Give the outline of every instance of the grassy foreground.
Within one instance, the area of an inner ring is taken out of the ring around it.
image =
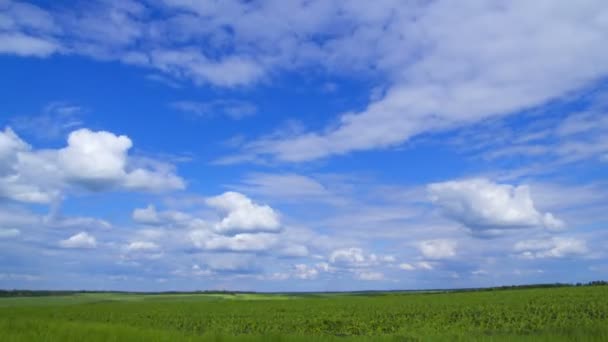
[[[608,286],[441,293],[385,293],[369,295],[340,295],[188,294],[154,295],[93,293],[43,297],[0,298],[0,336],[3,341],[240,341],[482,341],[608,341]]]

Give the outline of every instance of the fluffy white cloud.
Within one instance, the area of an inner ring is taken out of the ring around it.
[[[22,140],[9,128],[0,133],[0,196],[21,202],[48,203],[59,197],[61,193],[72,187],[78,187],[94,191],[118,189],[149,191],[159,191],[185,188],[183,180],[165,168],[149,169],[138,167],[131,167],[128,152],[133,143],[127,136],[118,136],[105,131],[94,132],[87,129],[79,129],[69,134],[67,147],[55,150],[51,149],[35,150]]]
[[[12,129],[7,127],[3,132],[0,132],[0,168],[0,176],[5,175],[11,172],[16,162],[18,157],[18,153],[30,150],[30,146],[18,137]]]
[[[242,194],[235,192],[227,192],[219,196],[208,198],[206,202],[209,206],[222,212],[224,216],[216,226],[217,231],[224,233],[263,232],[280,232],[281,226],[278,214],[269,206],[256,204],[250,199]]]
[[[454,241],[443,239],[438,239],[436,240],[429,240],[421,242],[418,247],[420,251],[425,258],[432,259],[444,259],[452,257],[456,255],[456,244]]]
[[[57,195],[57,191],[47,188],[34,179],[30,180],[31,175],[42,170],[34,168],[33,169],[25,166],[32,166],[36,167],[35,163],[30,163],[31,147],[17,136],[13,130],[7,127],[4,131],[0,131],[0,197],[3,197],[22,202],[37,203],[45,203],[49,202]]]
[[[536,210],[530,194],[529,187],[524,185],[516,186],[505,184],[497,184],[485,179],[468,179],[466,180],[452,181],[430,184],[428,188],[432,202],[439,207],[446,216],[459,222],[478,233],[493,234],[498,233],[503,229],[541,227],[549,229],[561,229],[565,224],[550,213],[543,214]]]
[[[559,258],[586,254],[588,251],[586,241],[574,238],[554,237],[553,238],[540,240],[528,240],[517,242],[513,249],[525,258]]]
[[[278,239],[277,234],[261,233],[257,233],[253,234],[249,233],[243,233],[230,236],[226,236],[203,230],[194,230],[189,233],[190,238],[195,247],[205,250],[216,251],[252,252],[260,252],[268,250],[276,246]]]
[[[216,220],[209,213],[204,219],[196,215],[172,210],[157,210],[154,205],[136,209],[132,212],[132,217],[135,222],[156,227],[152,229],[145,229],[138,231],[133,241],[165,241],[179,248],[195,248],[203,251],[251,253],[273,253],[277,256],[284,257],[305,257],[310,253],[306,243],[306,237],[299,236],[298,231],[288,231],[281,228],[281,224],[278,216],[270,206],[257,204],[249,198],[239,193],[228,192],[218,196],[206,198],[204,202],[208,207],[218,212],[219,216]]]
[[[126,152],[132,147],[132,143],[130,139],[124,135],[118,136],[108,132],[93,132],[87,129],[81,129],[71,133],[68,138],[68,146],[58,151],[58,161],[65,174],[67,179],[82,183],[86,186],[91,188],[102,187],[107,187],[107,183],[114,183],[124,178],[126,174],[125,169],[127,162],[127,157]]]
[[[361,264],[365,262],[366,258],[364,254],[362,249],[358,248],[344,248],[346,249],[341,249],[333,251],[330,255],[329,259],[331,263],[358,264]]]
[[[97,244],[95,237],[85,232],[80,232],[66,239],[59,242],[59,245],[64,248],[81,249],[85,249],[96,248]]]
[[[131,140],[124,135],[118,136],[106,131],[93,132],[87,129],[80,129],[71,133],[68,138],[68,146],[58,151],[58,162],[67,180],[79,183],[86,187],[94,190],[117,186],[129,189],[150,190],[182,189],[184,185],[182,180],[172,174],[161,173],[157,170],[153,171],[139,168],[128,170],[128,159],[127,152],[132,146]]]

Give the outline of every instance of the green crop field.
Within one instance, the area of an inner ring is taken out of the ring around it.
[[[557,341],[608,341],[608,286],[573,287],[438,293],[308,294],[155,294],[93,293],[38,297],[18,297],[0,298],[0,341],[277,341]]]

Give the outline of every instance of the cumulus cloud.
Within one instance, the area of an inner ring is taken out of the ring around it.
[[[542,213],[537,210],[530,195],[529,187],[524,185],[516,186],[494,183],[486,179],[468,179],[466,180],[452,181],[430,184],[428,190],[432,202],[440,208],[444,215],[470,228],[474,233],[487,234],[496,234],[505,229],[542,227],[552,230],[563,228],[564,223],[549,213]]]
[[[72,236],[67,239],[59,241],[59,245],[63,248],[76,249],[88,249],[97,247],[97,243],[95,237],[85,232],[81,232]]]
[[[339,263],[351,265],[357,265],[364,264],[367,258],[363,253],[362,249],[358,248],[344,248],[346,249],[341,249],[333,251],[330,255],[329,259],[331,263]]]
[[[294,276],[295,278],[308,280],[309,279],[314,279],[318,277],[319,273],[319,271],[314,267],[304,264],[296,264],[294,267]]]
[[[276,234],[263,233],[257,233],[253,234],[249,233],[242,233],[230,236],[226,236],[217,234],[203,230],[193,230],[189,236],[195,247],[206,250],[217,251],[253,252],[260,252],[268,250],[276,245],[278,241],[278,238]]]
[[[518,242],[515,244],[514,249],[521,257],[533,259],[538,258],[561,258],[570,256],[583,255],[588,252],[586,241],[581,239],[560,237],[552,237],[554,238],[539,240],[527,240]]]
[[[244,195],[236,192],[227,192],[219,196],[208,198],[206,202],[210,207],[214,208],[223,213],[224,216],[216,226],[217,231],[224,233],[263,232],[278,232],[281,228],[279,216],[270,206],[257,204]]]
[[[328,259],[332,265],[336,266],[352,268],[362,268],[384,264],[395,262],[395,257],[389,255],[383,256],[379,256],[373,253],[369,254],[365,253],[361,248],[356,248],[342,248],[332,251],[329,255]]]
[[[19,138],[8,126],[0,135],[0,196],[21,202],[42,203],[50,203],[71,188],[79,188],[91,191],[103,191],[117,189],[147,191],[161,191],[185,188],[183,180],[165,168],[153,168],[132,167],[128,151],[132,145],[131,139],[123,135],[119,136],[109,132],[101,131],[96,132],[86,129],[79,129],[70,133],[66,147],[59,149],[46,149],[36,150]]]
[[[92,189],[100,188],[104,188],[111,184],[116,183],[121,180],[126,176],[125,169],[127,161],[126,151],[132,147],[132,141],[124,135],[118,136],[108,132],[93,132],[87,129],[81,129],[71,133],[68,138],[68,146],[58,151],[58,163],[64,172],[67,179],[81,184]]]
[[[430,259],[443,259],[450,258],[456,255],[456,244],[454,241],[443,239],[438,239],[436,240],[431,240],[423,241],[419,244],[418,248],[424,257]]]
[[[104,189],[115,186],[123,187],[128,189],[153,190],[180,189],[184,187],[183,180],[172,174],[160,174],[155,170],[153,171],[139,168],[128,170],[128,159],[127,152],[132,146],[132,141],[125,135],[118,136],[106,131],[93,132],[87,129],[80,129],[71,133],[68,138],[68,146],[58,151],[58,161],[67,180],[82,184],[91,190]]]
[[[207,208],[217,212],[218,216],[214,217],[207,209],[204,217],[175,210],[159,210],[153,205],[135,209],[132,214],[132,219],[136,222],[153,228],[140,229],[133,241],[152,241],[163,245],[167,243],[188,248],[194,247],[199,250],[225,253],[229,252],[248,253],[273,253],[277,256],[295,258],[304,257],[309,254],[309,249],[300,235],[282,228],[279,216],[270,206],[257,204],[247,196],[234,192],[227,192],[218,196],[206,198],[203,202]]]

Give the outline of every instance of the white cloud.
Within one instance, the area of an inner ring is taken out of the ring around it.
[[[161,174],[157,172],[138,168],[133,170],[127,170],[127,152],[132,146],[131,140],[123,135],[117,136],[112,133],[103,131],[95,132],[85,129],[80,129],[69,134],[68,146],[58,151],[58,161],[67,179],[81,184],[90,189],[103,189],[114,186],[121,186],[128,189],[149,190],[157,190],[180,189],[184,187],[183,181],[172,174]]]
[[[97,243],[95,237],[85,232],[80,232],[66,239],[59,242],[59,245],[64,248],[81,249],[86,249],[93,248],[97,247]]]
[[[16,229],[0,229],[0,239],[11,238],[15,237],[20,235],[20,230]]]
[[[261,233],[252,234],[248,233],[243,233],[232,236],[226,236],[217,234],[203,230],[194,230],[189,233],[190,238],[195,247],[205,250],[216,251],[252,252],[261,252],[266,251],[277,245],[278,238],[276,234]]]
[[[298,264],[294,266],[294,277],[305,280],[314,279],[318,277],[319,273],[319,271],[314,267],[309,266],[305,264]]]
[[[370,271],[362,271],[364,272],[360,272],[356,273],[357,278],[361,280],[370,281],[378,281],[383,280],[385,279],[384,274],[380,272]]]
[[[391,263],[395,261],[395,257],[388,255],[382,257],[372,253],[367,255],[361,248],[341,248],[331,252],[328,258],[331,264],[335,266],[354,268],[361,268],[381,265]]]
[[[156,243],[148,241],[134,241],[127,245],[127,247],[126,247],[128,251],[143,252],[151,252],[156,251],[160,248]]]
[[[270,206],[257,204],[247,197],[237,192],[227,192],[219,196],[208,198],[206,202],[209,206],[222,212],[224,216],[216,226],[217,232],[228,233],[255,232],[276,232],[280,231],[281,227],[279,216]]]
[[[127,136],[118,136],[105,131],[94,132],[87,129],[80,129],[70,133],[67,146],[58,150],[50,149],[34,150],[7,127],[0,135],[0,196],[21,202],[48,203],[59,198],[62,193],[74,186],[92,191],[97,191],[118,189],[148,191],[157,191],[181,189],[185,186],[183,180],[169,171],[169,167],[155,168],[131,167],[131,160],[127,152],[133,144]]]
[[[540,240],[528,240],[517,242],[514,247],[514,250],[519,253],[521,257],[528,258],[559,258],[586,254],[588,251],[586,241],[574,238],[554,237],[553,238]]]
[[[383,13],[392,13],[396,18],[393,22],[385,23],[384,31],[365,26],[353,31],[352,37],[339,37],[329,46],[356,53],[368,63],[387,73],[388,88],[383,97],[370,103],[363,111],[342,113],[338,123],[318,132],[308,132],[288,137],[261,139],[249,145],[249,152],[256,154],[269,155],[280,160],[297,162],[362,150],[395,146],[421,133],[450,129],[488,118],[509,114],[540,105],[565,94],[591,84],[608,73],[608,49],[601,45],[608,23],[603,19],[608,11],[601,1],[589,1],[584,4],[544,1],[536,2],[514,1],[498,6],[490,3],[436,1],[424,4],[421,8],[404,6],[393,8],[396,4],[379,7]],[[369,46],[374,52],[366,54],[354,48],[355,44]],[[336,59],[351,67],[339,52],[332,50]],[[582,59],[593,61],[598,64],[580,65]],[[464,43],[474,41],[476,46]],[[542,22],[534,18],[544,17]]]
[[[192,226],[200,226],[203,222],[186,213],[178,211],[172,210],[158,211],[155,206],[150,204],[145,208],[135,208],[132,214],[132,218],[135,222],[148,225],[169,225]]]
[[[417,268],[413,265],[409,263],[401,263],[400,265],[399,263],[399,268],[403,270],[410,271],[412,271],[416,269]]]
[[[608,153],[608,141],[604,138],[608,133],[608,117],[606,113],[607,98],[601,91],[591,94],[585,111],[569,113],[562,118],[549,118],[537,121],[524,127],[511,128],[507,125],[499,126],[500,133],[496,135],[496,127],[492,128],[482,124],[474,131],[463,134],[467,142],[462,146],[466,149],[468,144],[484,147],[483,157],[490,160],[499,159],[503,160],[511,158],[528,158],[545,166],[540,171],[547,173],[554,171],[559,165],[587,160],[597,159],[602,160],[602,155]],[[471,144],[471,135],[476,137],[477,142]],[[481,131],[492,132],[489,134],[480,133]]]
[[[0,33],[0,54],[14,54],[20,56],[29,56],[46,57],[60,50],[59,46],[51,41],[19,33]]]
[[[399,268],[406,271],[423,270],[433,270],[434,266],[430,262],[424,261],[420,261],[422,262],[412,263],[403,263],[399,264]]]
[[[241,86],[253,83],[258,81],[264,76],[264,70],[263,66],[248,57],[234,56],[229,56],[219,60],[211,60],[202,53],[193,49],[188,50],[154,50],[149,53],[149,56],[142,55],[134,64],[140,64],[152,66],[177,77],[186,75],[198,84],[210,83],[218,86],[229,87]]]
[[[145,208],[135,208],[132,214],[132,219],[136,222],[145,224],[149,224],[153,225],[162,223],[159,217],[158,213],[154,205],[150,205]]]
[[[127,137],[122,135],[118,136],[108,132],[93,132],[87,129],[83,129],[72,132],[69,136],[68,141],[68,146],[58,151],[58,161],[65,173],[66,178],[81,183],[89,188],[106,187],[108,183],[116,183],[126,176],[125,169],[127,161],[126,151],[132,147],[132,141]]]
[[[443,259],[450,258],[456,255],[456,244],[454,241],[443,239],[439,239],[435,240],[429,240],[421,242],[418,247],[425,258],[432,259]]]
[[[364,264],[367,258],[363,253],[362,249],[358,248],[345,248],[343,249],[339,249],[332,252],[329,257],[330,263],[356,264]]]
[[[236,190],[266,198],[275,198],[284,201],[291,201],[299,203],[303,201],[320,202],[332,204],[341,204],[346,201],[333,192],[334,188],[338,188],[342,185],[335,181],[330,185],[325,181],[319,179],[304,175],[292,173],[250,173],[238,184],[230,187]]]
[[[467,180],[452,181],[430,184],[428,188],[432,202],[439,207],[446,216],[459,222],[472,229],[474,233],[489,234],[499,233],[503,229],[542,227],[549,229],[561,229],[565,224],[550,213],[541,213],[537,211],[532,200],[528,186],[523,185],[517,186],[493,183],[485,179],[469,179]]]

